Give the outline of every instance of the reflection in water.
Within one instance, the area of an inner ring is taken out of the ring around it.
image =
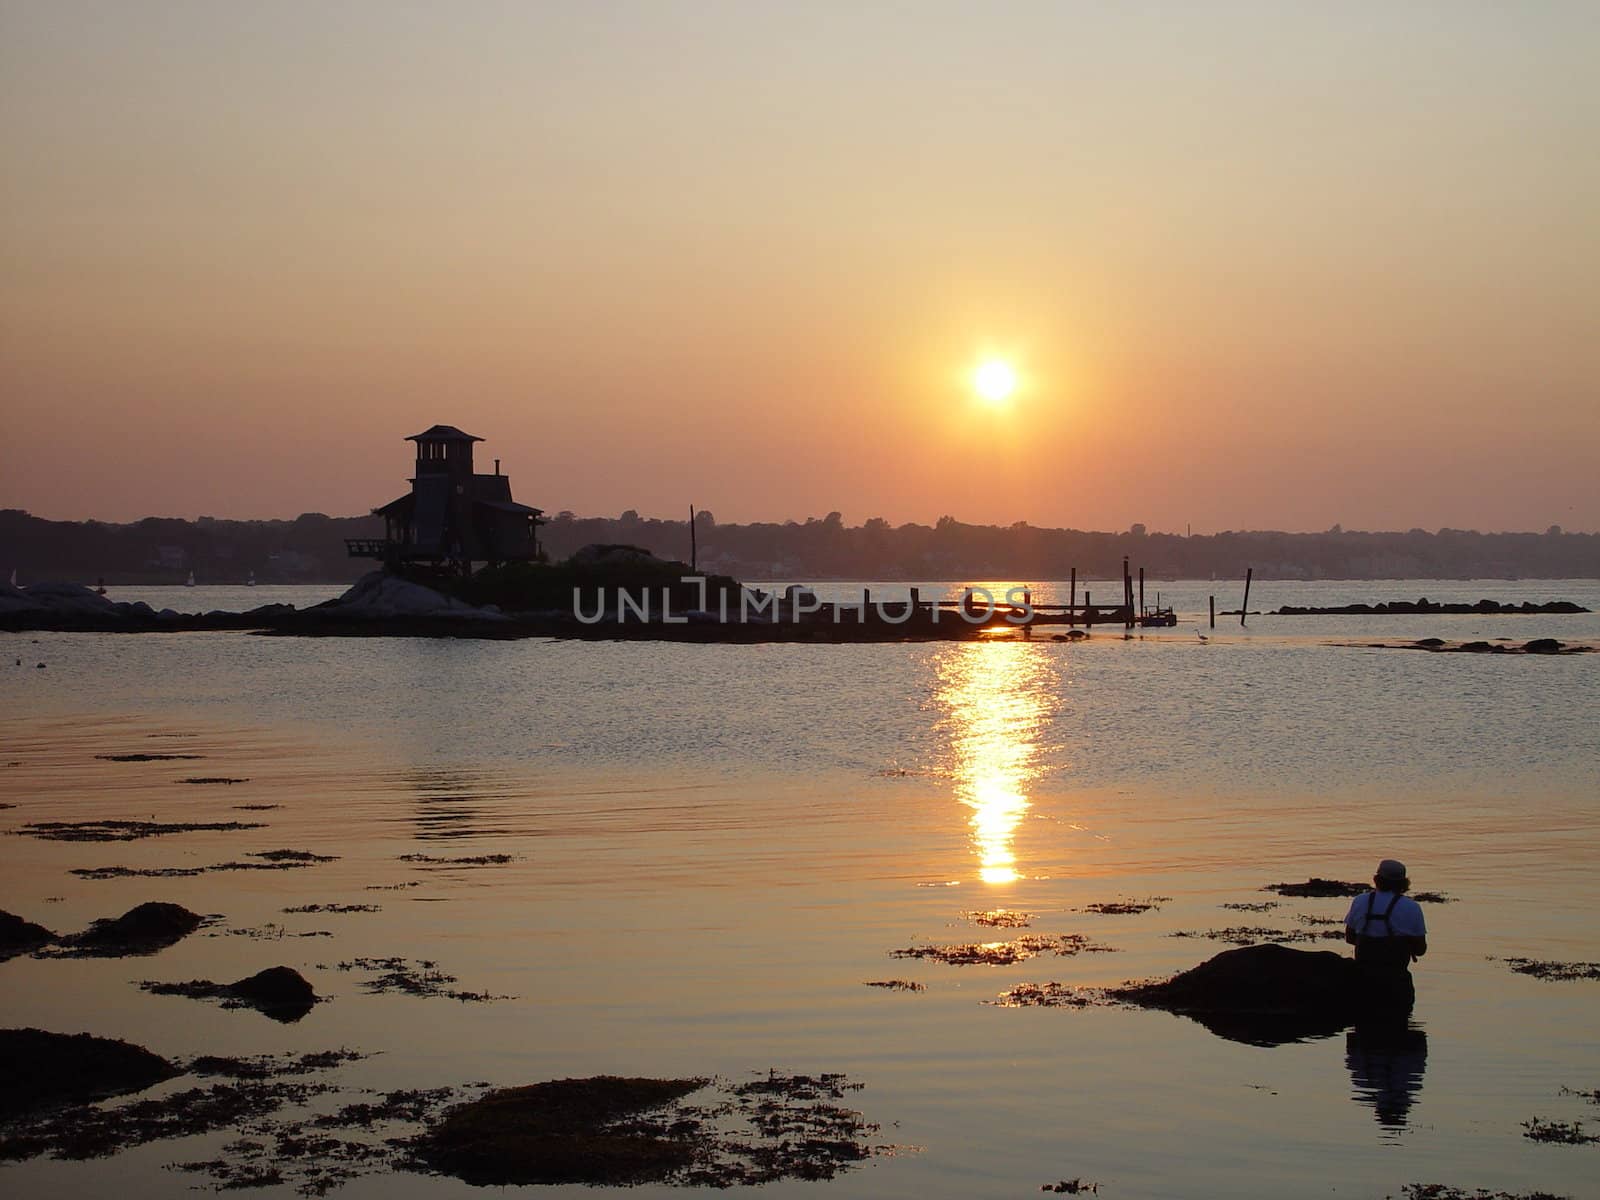
[[[1409,1022],[1357,1024],[1347,1035],[1346,1063],[1351,1075],[1354,1099],[1372,1105],[1378,1121],[1387,1132],[1396,1133],[1405,1126],[1408,1114],[1422,1085],[1427,1053],[1427,1036],[1423,1029]]]
[[[511,832],[493,820],[500,805],[513,798],[500,779],[489,772],[460,769],[418,769],[399,772],[395,777],[399,784],[417,795],[417,806],[415,816],[416,836],[420,841],[501,835]]]
[[[1051,656],[1030,645],[1016,641],[970,642],[953,648],[940,662],[938,701],[945,710],[951,769],[960,801],[972,810],[969,822],[983,882],[1003,885],[1019,878],[1014,847],[1015,831],[1029,808],[1028,785],[1041,774],[1039,736],[1057,704]]]

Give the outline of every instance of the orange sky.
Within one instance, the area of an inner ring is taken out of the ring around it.
[[[404,491],[412,432],[445,421],[487,438],[526,503],[589,514],[679,515],[691,501],[729,522],[824,515],[1120,528],[1361,528],[1600,529],[1600,75],[1600,4],[765,4],[72,3],[0,1],[0,396],[0,504],[56,518],[359,513]],[[1024,386],[998,411],[975,400],[967,376],[985,352],[1014,361]]]

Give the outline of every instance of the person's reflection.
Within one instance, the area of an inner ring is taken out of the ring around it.
[[[1386,1132],[1397,1133],[1406,1125],[1408,1115],[1422,1086],[1427,1054],[1427,1036],[1422,1028],[1404,1019],[1358,1023],[1347,1033],[1346,1062],[1351,1075],[1354,1099],[1374,1107],[1376,1119]]]

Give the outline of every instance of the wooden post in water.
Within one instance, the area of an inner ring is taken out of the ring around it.
[[[1085,612],[1085,626],[1090,624],[1088,617],[1089,611],[1092,607],[1091,600],[1091,591],[1086,587],[1085,592],[1084,608]]]
[[[1131,628],[1134,622],[1132,581],[1128,556],[1124,555],[1123,560],[1123,599],[1125,623],[1125,628]]]
[[[1215,629],[1215,618],[1216,614],[1215,605],[1215,595],[1208,596],[1209,606],[1209,624],[1210,628]]]
[[[1071,578],[1068,613],[1068,622],[1069,626],[1076,624],[1076,569],[1074,565],[1071,569]]]
[[[1245,625],[1246,617],[1248,609],[1248,600],[1253,573],[1253,566],[1247,569],[1247,577],[1244,592],[1244,599],[1241,608],[1241,628]]]
[[[689,528],[691,543],[691,573],[697,573],[697,538],[695,522],[695,511],[692,503],[689,507]]]
[[[1142,565],[1139,569],[1138,584],[1138,590],[1139,612],[1142,620],[1145,608],[1145,569]]]

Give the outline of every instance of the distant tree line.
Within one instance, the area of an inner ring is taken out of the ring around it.
[[[848,527],[838,512],[800,522],[722,525],[707,511],[695,518],[699,567],[745,579],[868,579],[909,581],[970,578],[1013,580],[1065,579],[1074,567],[1082,577],[1120,577],[1122,558],[1160,578],[1240,578],[1249,567],[1261,578],[1600,578],[1600,534],[1567,534],[1555,526],[1543,533],[1490,533],[1451,529],[1366,533],[1332,529],[1323,533],[1233,532],[1191,536],[1148,532],[1141,524],[1119,533],[1036,527],[1021,521],[1007,526],[966,524],[946,515],[933,524],[893,525],[879,517]],[[563,557],[587,543],[608,542],[635,544],[663,556],[687,560],[691,551],[687,521],[648,519],[631,510],[616,518],[581,518],[570,512],[558,513],[541,532],[550,555]]]
[[[1157,578],[1240,578],[1248,567],[1263,579],[1498,578],[1600,578],[1600,534],[1563,532],[1558,526],[1541,533],[1485,533],[1456,529],[1362,532],[1334,528],[1320,533],[1242,531],[1190,536],[1147,532],[1142,525],[1117,533],[1034,527],[1021,521],[1008,526],[971,525],[946,516],[933,525],[893,525],[879,517],[848,527],[838,511],[799,522],[724,525],[701,511],[695,527],[699,568],[744,579],[1021,580],[1065,579],[1074,567],[1084,579],[1118,577],[1124,555]],[[382,536],[380,519],[305,514],[293,520],[259,521],[148,519],[127,524],[46,521],[19,510],[0,510],[0,578],[15,568],[21,581],[57,579],[117,582],[182,582],[192,570],[201,583],[243,582],[252,572],[261,583],[353,581],[376,564],[346,557],[344,538]],[[559,512],[540,532],[548,557],[561,560],[588,543],[631,544],[666,558],[688,561],[691,551],[688,521],[646,518],[631,510],[614,519]]]

